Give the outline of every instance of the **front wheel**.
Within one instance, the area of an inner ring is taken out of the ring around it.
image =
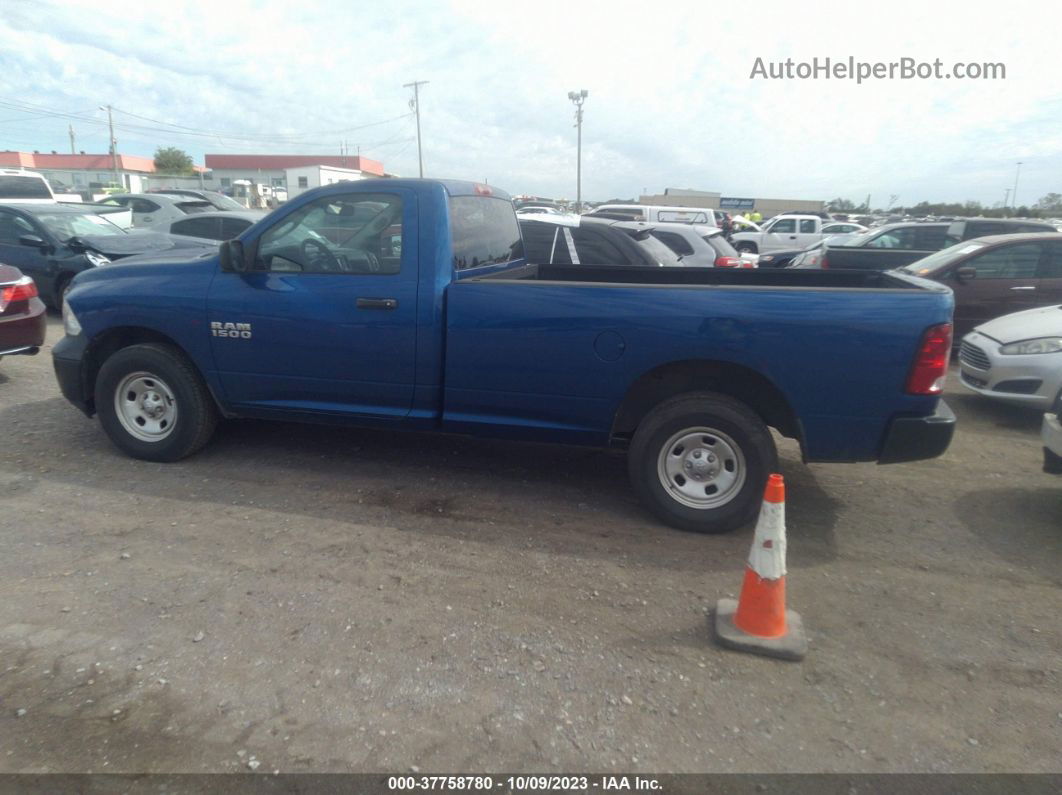
[[[743,403],[721,394],[706,392],[678,396],[659,405],[640,423],[633,437],[628,455],[628,470],[634,490],[650,510],[665,522],[681,529],[705,533],[723,533],[740,527],[753,519],[760,505],[767,476],[777,468],[777,452],[769,430],[761,419]]]
[[[115,446],[132,457],[159,462],[173,462],[194,453],[208,442],[219,418],[213,399],[198,373],[181,352],[171,346],[155,344],[141,344],[119,350],[104,362],[95,385],[95,406],[104,430]]]
[[[754,254],[759,252],[756,245],[750,242],[744,241],[740,241],[735,248],[740,253],[747,253]]]

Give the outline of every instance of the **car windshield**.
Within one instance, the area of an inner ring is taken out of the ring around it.
[[[933,253],[899,269],[907,273],[920,276],[931,276],[940,270],[948,266],[959,258],[972,253],[984,247],[983,244],[972,242],[962,242]]]
[[[127,234],[125,230],[106,219],[93,213],[61,212],[35,214],[35,218],[39,221],[57,238],[63,242],[67,242],[70,238],[78,236],[117,236]]]
[[[238,202],[231,198],[222,194],[214,193],[207,193],[206,198],[217,208],[223,210],[229,210],[244,211],[248,209]]]

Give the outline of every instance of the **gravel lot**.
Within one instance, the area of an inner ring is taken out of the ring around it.
[[[804,663],[784,663],[718,649],[710,640],[705,610],[738,589],[751,532],[711,538],[673,531],[644,513],[628,490],[623,457],[605,452],[437,436],[249,422],[228,422],[204,452],[174,466],[136,462],[114,451],[100,429],[60,398],[46,352],[0,363],[0,771],[356,771],[805,771],[1062,771],[1062,699],[1060,695],[1062,479],[1040,472],[1039,416],[991,404],[964,392],[953,376],[948,401],[961,419],[957,438],[944,458],[907,465],[802,465],[793,443],[781,445],[788,500],[790,606],[803,614],[812,647]],[[63,332],[53,316],[50,343]]]

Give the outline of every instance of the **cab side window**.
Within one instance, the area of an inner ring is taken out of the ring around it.
[[[796,228],[796,220],[791,218],[789,219],[781,219],[775,222],[771,227],[769,231],[772,233],[782,234],[789,233],[794,233]]]
[[[810,234],[815,233],[815,221],[810,219],[800,220],[800,233],[805,234]]]
[[[278,222],[263,234],[259,241],[256,257],[256,267],[261,270],[302,273],[343,273],[369,275],[395,274],[399,272],[402,247],[402,200],[395,194],[350,194],[323,197],[300,208]]]

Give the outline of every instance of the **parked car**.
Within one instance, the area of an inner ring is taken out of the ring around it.
[[[25,204],[32,203],[54,204],[57,200],[47,179],[40,173],[22,169],[0,168],[0,203],[16,202]]]
[[[79,274],[64,306],[64,336],[51,351],[62,394],[88,415],[97,414],[112,443],[131,457],[162,462],[183,459],[207,444],[220,417],[241,416],[474,434],[497,438],[625,448],[633,490],[663,521],[695,531],[721,532],[748,524],[759,510],[768,474],[777,470],[777,453],[769,426],[797,439],[805,461],[903,461],[935,457],[948,447],[956,420],[940,397],[950,345],[951,290],[908,274],[527,264],[519,224],[508,196],[493,188],[466,182],[399,178],[352,181],[309,190],[209,256],[141,259]],[[340,246],[322,242],[337,216],[354,218],[362,205],[371,210]]]
[[[243,209],[239,211],[217,211],[200,213],[171,222],[168,230],[170,234],[220,241],[236,238],[265,215],[261,213]]]
[[[821,267],[821,260],[826,244],[837,245],[843,245],[845,241],[856,235],[850,234],[839,234],[826,237],[792,256],[786,264],[774,267],[788,267],[796,269],[817,269]],[[784,254],[789,252],[778,252]]]
[[[1060,392],[1050,410],[1044,414],[1041,434],[1044,458],[1043,471],[1052,474],[1062,474],[1062,392]]]
[[[836,222],[825,224],[822,229],[823,235],[854,234],[867,231],[867,227],[860,224],[848,222]]]
[[[610,218],[596,218],[584,216],[542,214],[518,219],[524,243],[525,258],[528,262],[537,264],[614,265],[652,267],[681,266],[682,262],[666,245],[652,236],[650,229],[633,222],[616,221]]]
[[[213,211],[214,207],[209,201],[180,195],[162,194],[116,194],[102,200],[98,203],[105,206],[119,206],[129,208],[132,212],[133,227],[147,227],[163,230],[167,229],[171,223],[190,214]]]
[[[694,267],[737,267],[752,268],[756,267],[756,261],[746,254],[744,259],[729,243],[722,228],[687,224],[665,223],[649,224],[651,235],[665,244],[676,254],[682,265]],[[627,226],[621,222],[618,226]]]
[[[717,226],[715,211],[706,208],[684,207],[676,207],[660,205],[620,204],[604,204],[597,207],[584,215],[612,217],[619,213],[633,220],[649,222],[688,223],[712,226]]]
[[[962,338],[959,355],[961,383],[968,389],[989,398],[1016,405],[1024,405],[1046,411],[1054,404],[1062,389],[1062,306],[1053,305],[1009,314],[981,324]]]
[[[738,251],[761,254],[784,250],[800,250],[822,239],[823,220],[816,215],[807,214],[803,215],[779,215],[771,219],[763,225],[761,231],[749,231],[737,232],[731,236],[731,242]]]
[[[113,260],[137,254],[157,253],[176,248],[207,250],[207,242],[149,232],[124,230],[80,204],[0,204],[0,261],[16,266],[34,280],[45,304],[58,308],[73,277],[79,272],[109,263]]]
[[[16,355],[35,355],[44,342],[46,329],[45,306],[39,297],[35,282],[15,267],[0,263],[0,357]]]
[[[1012,234],[981,238],[958,244],[924,258],[903,268],[905,272],[947,284],[955,294],[954,322],[957,340],[987,321],[1021,310],[1062,303],[1062,234],[1056,233]]]
[[[1035,232],[1055,232],[1054,226],[1040,222],[1008,219],[963,219],[952,222],[910,222],[885,225],[853,237],[843,242],[828,241],[820,264],[821,268],[842,269],[870,269],[883,270],[913,263],[931,253],[962,241],[986,236]]]
[[[203,200],[211,204],[213,208],[222,211],[257,212],[259,217],[267,214],[262,210],[252,211],[230,197],[215,191],[193,189],[166,188],[162,189],[153,189],[148,191],[149,196],[160,195],[175,197],[187,197],[193,200]]]

